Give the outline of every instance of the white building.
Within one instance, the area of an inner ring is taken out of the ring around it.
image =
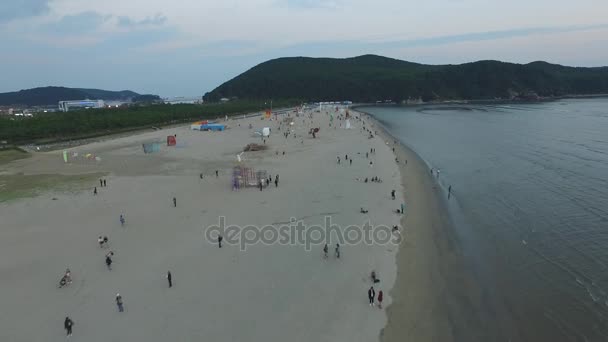
[[[90,100],[85,100],[62,101],[59,102],[59,110],[66,112],[71,108],[104,108],[105,104],[103,100]]]

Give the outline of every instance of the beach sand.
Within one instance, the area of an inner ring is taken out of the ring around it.
[[[0,203],[0,341],[64,341],[63,319],[68,315],[74,320],[74,341],[277,341],[377,341],[387,321],[386,310],[368,306],[367,295],[371,269],[377,272],[381,280],[374,288],[384,291],[384,308],[389,307],[390,321],[384,333],[387,340],[439,340],[446,335],[429,335],[430,323],[417,321],[433,317],[432,308],[426,313],[417,312],[418,306],[426,304],[436,286],[411,288],[399,280],[397,289],[391,290],[398,274],[395,259],[400,246],[393,244],[343,244],[340,260],[333,257],[333,239],[330,245],[330,257],[324,261],[321,245],[313,245],[309,252],[301,245],[256,243],[243,250],[233,244],[220,248],[205,239],[205,228],[218,223],[218,217],[224,216],[228,225],[282,225],[294,218],[308,225],[323,225],[326,216],[342,227],[365,224],[394,226],[403,218],[394,212],[403,200],[402,178],[390,145],[378,137],[370,139],[360,130],[361,122],[352,119],[353,129],[330,128],[328,114],[314,113],[314,124],[303,123],[304,117],[295,118],[295,137],[285,138],[275,122],[262,121],[259,117],[228,121],[231,128],[223,132],[197,132],[183,126],[97,142],[68,149],[70,154],[77,152],[79,157],[64,164],[61,151],[36,153],[31,157],[3,165],[1,175],[103,175],[108,187],[100,187],[97,179],[67,190],[47,189],[35,197],[16,199]],[[425,274],[438,260],[402,262],[412,254],[422,255],[418,234],[429,233],[409,213],[420,210],[425,219],[432,208],[425,208],[427,201],[415,199],[427,188],[413,184],[408,172],[403,183],[408,200],[404,241],[401,246],[399,276],[432,280]],[[231,189],[232,166],[237,165],[237,155],[247,143],[263,143],[251,133],[265,126],[273,128],[265,151],[243,153],[243,164],[280,177],[279,187]],[[141,144],[177,134],[177,147],[162,146],[159,153],[144,155]],[[73,284],[59,289],[58,282],[67,266],[72,272]],[[115,251],[113,270],[107,271],[103,256],[110,250]],[[118,313],[113,299],[118,292],[124,299],[125,312]],[[97,236],[109,236],[109,250],[98,247]],[[427,339],[401,333],[402,322],[413,322],[404,329]],[[321,127],[316,140],[307,134],[310,127]],[[383,183],[363,183],[362,178],[381,177]],[[169,289],[164,275],[171,270],[174,286]],[[413,307],[391,306],[393,294],[398,301]],[[81,158],[88,153],[100,157],[100,161]],[[121,214],[127,219],[123,228],[118,220]],[[397,200],[391,200],[390,192],[397,189]],[[370,210],[368,214],[358,213],[361,206]],[[372,148],[377,151],[368,158],[364,155]],[[346,154],[353,159],[352,166],[344,160]],[[428,285],[423,281],[415,281],[414,286]]]

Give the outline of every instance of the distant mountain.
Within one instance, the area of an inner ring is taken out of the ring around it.
[[[16,92],[0,93],[0,104],[5,106],[14,105],[39,106],[50,105],[57,105],[59,101],[68,100],[96,99],[107,100],[127,101],[140,95],[139,94],[128,90],[120,91],[110,91],[95,89],[56,87],[42,87],[24,90],[21,90]]]
[[[274,59],[260,64],[204,95],[206,101],[217,101],[222,98],[264,99],[295,98],[310,101],[350,100],[360,102],[369,102],[389,100],[397,101],[420,98],[424,100],[485,99],[588,94],[608,93],[608,67],[585,68],[569,67],[541,62],[535,62],[523,65],[496,61],[482,61],[458,65],[425,65],[372,55],[343,59],[298,57]]]

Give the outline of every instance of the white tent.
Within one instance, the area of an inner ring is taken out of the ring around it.
[[[262,131],[262,136],[267,137],[270,135],[270,128],[268,127],[264,127]]]

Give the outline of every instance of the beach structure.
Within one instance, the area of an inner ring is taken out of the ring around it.
[[[232,182],[232,186],[233,190],[237,190],[243,187],[259,187],[260,181],[262,181],[264,187],[268,186],[267,179],[267,171],[265,170],[255,171],[255,169],[241,165],[238,165],[233,168]]]
[[[211,123],[207,120],[201,120],[203,121],[198,121],[191,124],[190,128],[192,129],[190,130],[202,130],[202,126]]]
[[[160,147],[161,143],[159,142],[146,142],[148,143],[143,143],[142,146],[145,154],[160,152]]]
[[[176,146],[176,137],[174,136],[167,136],[167,146]]]
[[[224,131],[226,127],[226,126],[222,124],[209,123],[207,124],[201,125],[201,131]]]
[[[262,135],[263,137],[267,137],[270,136],[270,128],[268,127],[264,127],[262,130]]]

